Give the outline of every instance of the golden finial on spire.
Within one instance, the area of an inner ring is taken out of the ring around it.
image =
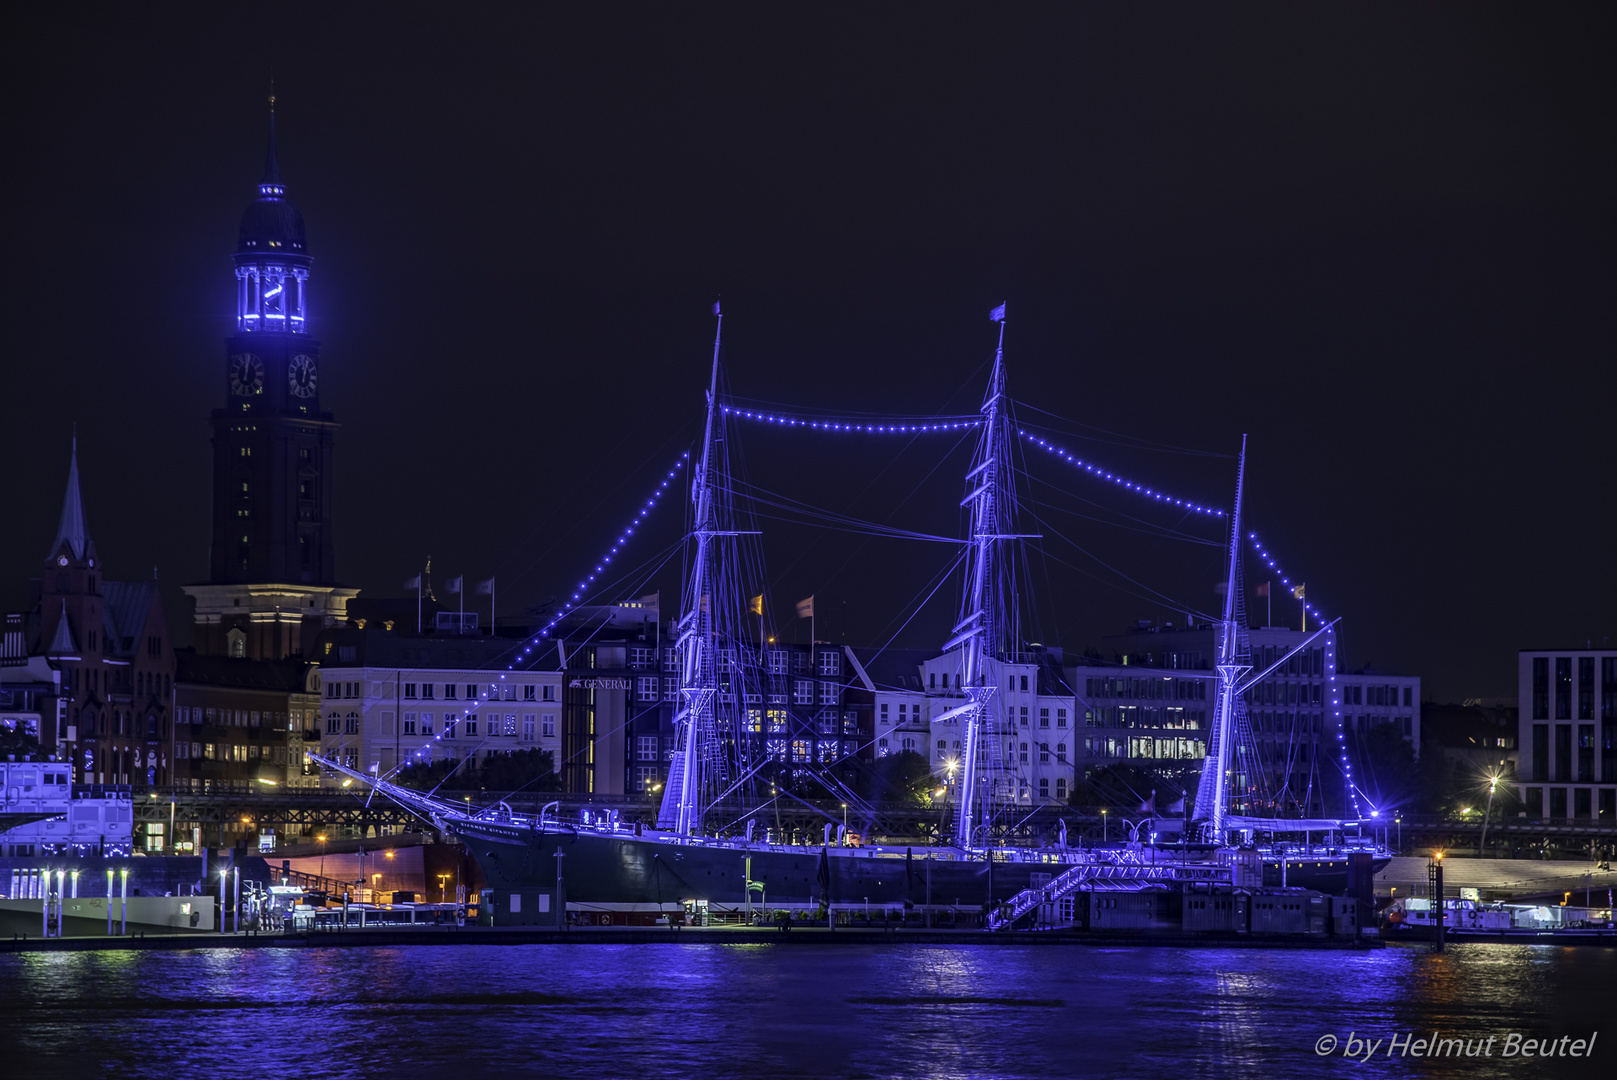
[[[272,75],[270,82],[270,93],[268,99],[271,114],[275,111],[276,98],[274,88],[274,80]]]

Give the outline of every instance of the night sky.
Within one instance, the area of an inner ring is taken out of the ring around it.
[[[344,4],[188,12],[149,6],[14,13],[6,37],[6,361],[0,368],[8,516],[0,537],[0,604],[19,611],[54,533],[75,421],[91,531],[111,577],[160,575],[176,629],[191,617],[177,586],[207,577],[210,411],[221,403],[237,223],[263,168],[267,85],[276,80],[282,175],[308,226],[324,402],[336,415],[339,576],[373,596],[393,595],[429,554],[437,577],[498,575],[504,613],[567,593],[699,429],[715,298],[724,300],[727,382],[737,397],[845,415],[935,415],[975,410],[994,345],[989,308],[1008,300],[1007,363],[1019,418],[1095,462],[1203,503],[1229,503],[1240,436],[1248,432],[1251,520],[1313,603],[1342,617],[1346,662],[1423,676],[1429,698],[1514,694],[1516,649],[1617,640],[1617,382],[1612,363],[1614,117],[1611,12],[1547,5],[898,6],[636,5],[563,16],[555,6],[472,11]],[[1027,452],[1045,554],[1029,556],[1038,601],[1025,636],[1078,649],[1130,621],[1212,606],[1218,549],[1162,539],[1164,515]],[[792,601],[819,596],[821,637],[858,643],[941,644],[954,591],[904,622],[951,549],[765,521],[771,609],[788,635]],[[953,439],[832,438],[741,429],[750,482],[835,512],[955,536],[969,444]],[[619,565],[657,564],[682,527],[672,499]],[[679,579],[672,563],[650,579],[670,604]],[[1295,602],[1276,601],[1275,622],[1296,621]]]

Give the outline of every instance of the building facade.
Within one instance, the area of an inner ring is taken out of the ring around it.
[[[1530,817],[1591,820],[1607,825],[1617,820],[1617,649],[1522,650],[1518,659],[1518,704],[1517,775],[1526,814]]]
[[[317,666],[294,658],[276,661],[203,655],[184,650],[177,657],[174,785],[201,793],[216,794],[318,788],[319,776],[304,758],[305,745],[320,724],[320,686]]]

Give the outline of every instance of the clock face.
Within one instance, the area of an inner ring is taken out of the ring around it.
[[[300,398],[308,398],[315,394],[317,386],[317,374],[315,361],[311,356],[304,354],[297,354],[292,359],[288,368],[289,386],[292,394]]]
[[[262,392],[264,368],[262,361],[255,355],[250,353],[234,354],[230,359],[229,371],[230,387],[232,393],[239,396],[253,396]]]

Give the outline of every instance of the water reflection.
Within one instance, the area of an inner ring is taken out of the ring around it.
[[[201,952],[33,954],[0,957],[0,1028],[17,1075],[108,1074],[166,1078],[211,1073],[246,1056],[290,1075],[369,1077],[446,1070],[458,1079],[487,1075],[627,1077],[760,1076],[811,1077],[1275,1077],[1305,1075],[1406,1076],[1444,1070],[1449,1063],[1380,1059],[1361,1065],[1313,1053],[1318,1037],[1441,1033],[1474,1038],[1520,1031],[1534,1037],[1586,1037],[1612,1016],[1608,988],[1617,981],[1617,952],[1468,944],[1439,956],[1407,947],[1352,953],[1281,950],[1112,949],[1089,946],[712,946],[688,942],[644,945],[461,946],[396,949],[210,950]],[[1474,1058],[1453,1066],[1474,1077],[1612,1075],[1617,1049],[1616,1023],[1593,1061],[1532,1062]]]

